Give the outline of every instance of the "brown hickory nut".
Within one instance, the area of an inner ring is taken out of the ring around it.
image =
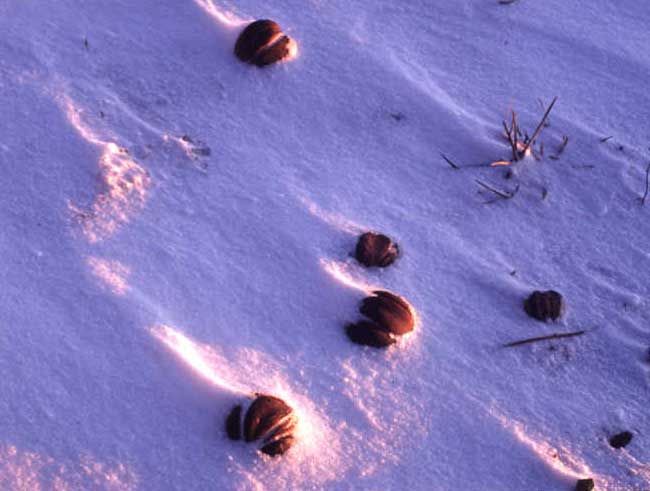
[[[387,347],[396,342],[396,338],[375,323],[370,321],[362,320],[354,324],[350,324],[346,326],[346,332],[351,341],[357,344],[379,348]]]
[[[243,62],[250,63],[260,67],[266,66],[286,58],[292,54],[292,50],[295,45],[294,41],[282,33],[280,26],[276,22],[266,19],[254,21],[250,24],[242,31],[237,40],[234,51],[236,56]]]
[[[367,297],[362,301],[360,312],[370,320],[360,320],[355,324],[346,325],[346,332],[351,341],[357,344],[375,347],[386,347],[396,342],[396,337],[410,332],[414,329],[415,321],[412,309],[408,302],[401,297],[387,291],[373,291],[373,296]]]
[[[552,290],[543,292],[541,291],[534,291],[528,298],[524,300],[524,309],[528,315],[541,321],[555,320],[562,316],[565,309],[565,303],[561,294]]]
[[[281,399],[268,395],[257,395],[245,414],[242,432],[242,415],[243,409],[242,405],[238,405],[233,408],[226,419],[226,431],[229,438],[233,440],[241,440],[242,434],[246,443],[264,439],[260,451],[268,455],[273,456],[284,454],[295,442],[294,432],[297,421],[293,409]]]
[[[633,434],[629,431],[625,431],[612,436],[609,440],[609,445],[616,449],[622,448],[626,446],[631,442],[633,438]]]
[[[388,236],[372,232],[366,232],[360,236],[356,247],[355,254],[356,259],[362,264],[368,267],[386,267],[393,263],[399,254],[399,250],[398,245],[391,240]]]
[[[380,326],[382,329],[395,335],[403,335],[413,330],[415,322],[411,307],[405,299],[388,291],[379,290],[373,292],[374,296],[367,297],[363,300],[360,308],[360,312]]]
[[[593,491],[595,485],[593,479],[589,478],[585,479],[582,479],[578,480],[576,484],[575,491]]]

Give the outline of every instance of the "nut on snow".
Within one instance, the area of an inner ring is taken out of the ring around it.
[[[242,31],[237,40],[235,47],[235,54],[241,61],[261,67],[277,62],[290,56],[295,48],[295,41],[282,33],[280,26],[276,22],[266,19],[254,21],[250,24]]]
[[[622,448],[626,446],[631,442],[633,438],[633,434],[628,431],[624,431],[613,436],[609,440],[609,445],[616,449]]]
[[[541,321],[555,320],[563,315],[565,308],[565,302],[561,294],[552,290],[543,292],[541,291],[534,291],[524,302],[524,309],[528,315]]]
[[[243,409],[242,405],[238,405],[232,409],[226,420],[226,432],[231,440],[241,440],[242,436],[246,442],[252,442],[262,439],[261,452],[271,456],[282,455],[292,446],[295,440],[294,434],[296,419],[293,409],[281,399],[268,395],[258,395],[247,409],[242,425],[242,417]]]
[[[376,347],[386,347],[396,342],[396,337],[410,332],[414,329],[415,321],[412,309],[408,302],[401,297],[387,291],[373,291],[373,296],[367,297],[362,301],[360,312],[370,320],[361,320],[355,324],[349,324],[346,328],[346,332],[351,341],[358,344]]]
[[[413,330],[415,322],[411,307],[405,299],[388,291],[379,290],[374,292],[373,296],[368,297],[363,300],[360,308],[360,312],[373,321],[386,331],[396,335],[403,335]]]
[[[388,236],[372,232],[368,232],[361,235],[356,246],[355,257],[360,263],[368,267],[386,267],[393,263],[399,254],[399,247]]]
[[[578,480],[576,484],[575,491],[593,491],[595,485],[593,479],[589,478],[585,479],[582,479]]]
[[[396,342],[396,338],[375,323],[370,321],[363,320],[353,324],[346,325],[346,332],[351,341],[357,344],[379,348],[386,347]]]

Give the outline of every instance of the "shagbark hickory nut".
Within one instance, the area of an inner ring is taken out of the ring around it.
[[[373,321],[386,331],[395,335],[402,335],[412,331],[414,329],[415,321],[411,306],[404,298],[387,291],[379,290],[373,292],[374,296],[366,297],[362,302],[360,309],[361,313]]]
[[[629,431],[625,431],[612,436],[609,440],[610,446],[616,449],[622,448],[626,446],[630,443],[633,438],[633,434]]]
[[[240,440],[242,436],[241,425],[241,420],[242,406],[237,404],[231,411],[226,420],[226,430],[228,437],[232,440]]]
[[[387,267],[395,261],[399,254],[399,246],[391,240],[388,236],[372,232],[366,232],[360,236],[356,246],[355,255],[356,259],[362,264],[368,267]]]
[[[586,479],[582,479],[578,480],[576,484],[575,491],[593,491],[594,489],[595,484],[593,480],[594,479],[588,478]]]
[[[552,290],[543,292],[541,291],[534,291],[528,298],[524,300],[524,309],[528,315],[541,321],[556,320],[563,315],[565,308],[565,302],[561,294]]]
[[[346,332],[350,340],[356,344],[380,348],[388,347],[396,342],[395,337],[376,323],[369,321],[362,320],[354,324],[350,324],[346,326]]]
[[[261,67],[266,66],[286,58],[290,56],[295,45],[295,41],[283,34],[279,25],[273,21],[268,19],[256,20],[250,24],[242,31],[237,40],[235,46],[235,54],[241,61]]]
[[[226,432],[231,440],[239,440],[243,437],[246,442],[253,442],[263,438],[263,444],[260,451],[268,455],[274,456],[283,454],[292,446],[295,441],[294,431],[297,423],[293,409],[281,399],[268,395],[257,395],[247,410],[242,424],[242,406],[238,405],[233,408],[226,419]]]

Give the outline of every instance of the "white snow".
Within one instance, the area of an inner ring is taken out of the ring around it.
[[[520,0],[508,6],[488,1],[290,0],[0,1],[0,266],[0,489],[13,491],[258,490],[572,490],[578,477],[594,477],[598,491],[650,489],[649,337],[650,331],[650,202],[641,205],[650,153],[650,3],[630,0],[577,2]],[[227,439],[222,425],[229,409],[245,395],[258,391],[285,397],[301,418],[298,445],[282,458],[270,459]],[[358,303],[370,288],[384,288],[405,296],[417,310],[417,331],[386,351],[355,346],[345,337],[344,324],[358,320]],[[257,18],[274,18],[300,46],[297,59],[262,69],[240,63],[231,52],[242,25]],[[511,180],[503,179],[508,168],[472,167],[454,171],[440,156],[441,151],[459,165],[472,166],[510,157],[500,124],[512,108],[530,133],[554,95],[560,97],[542,134],[546,157],[516,162]],[[351,256],[358,233],[374,229],[396,238],[404,255],[386,270],[364,270]],[[569,310],[562,322],[547,325],[526,317],[521,301],[535,289],[558,289],[567,299]],[[502,344],[524,338],[585,329],[585,336],[503,349]],[[505,192],[520,188],[513,199],[484,204],[495,196],[479,190],[477,179]],[[607,437],[627,429],[636,435],[626,449],[611,449]],[[570,143],[556,161],[551,159],[566,134]]]

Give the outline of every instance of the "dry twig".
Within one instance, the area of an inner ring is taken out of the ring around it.
[[[558,98],[556,95],[552,101],[541,120],[536,129],[531,137],[526,143],[522,153],[524,155],[526,154],[529,148],[531,148],[535,140],[541,131],[549,116],[551,111],[553,108]]]
[[[549,157],[553,160],[559,160],[560,157],[564,151],[569,142],[569,138],[567,135],[563,135],[563,140],[558,149],[556,154]]]
[[[531,343],[539,342],[541,341],[555,339],[573,337],[580,336],[588,332],[583,330],[569,333],[557,333],[545,336],[530,338],[522,340],[509,343],[503,345],[503,347],[513,347]]]
[[[519,189],[519,185],[512,191],[501,191],[479,180],[475,180],[481,187],[493,193],[499,198],[507,200],[512,199],[517,193]],[[488,201],[488,203],[492,203],[494,201]]]
[[[440,152],[441,157],[454,169],[456,170],[460,169],[460,167],[448,158],[445,154],[441,153]]]

